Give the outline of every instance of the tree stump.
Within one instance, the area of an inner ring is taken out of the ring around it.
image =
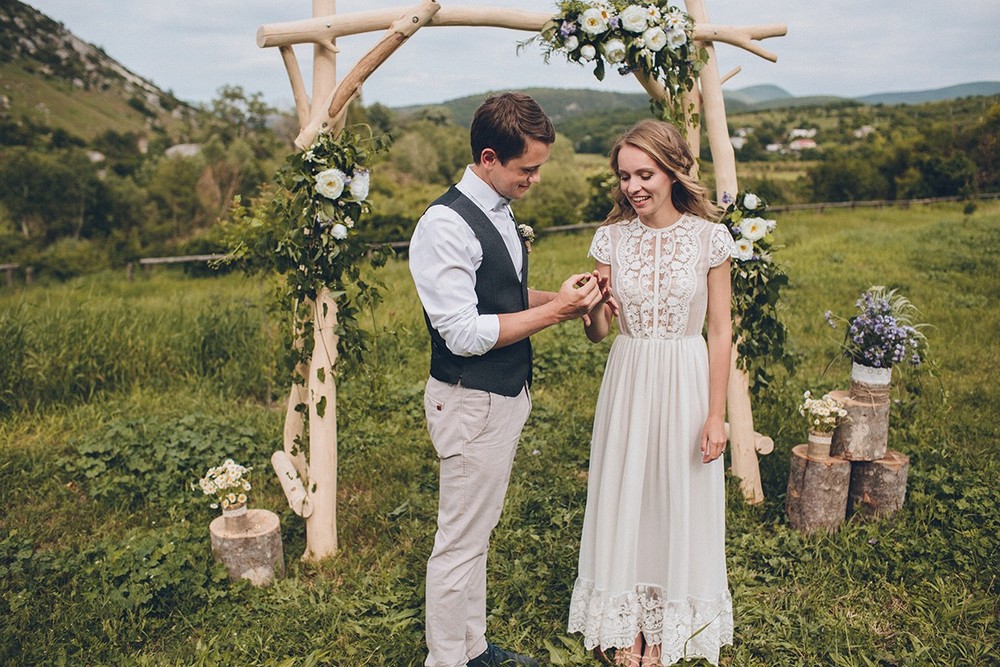
[[[211,544],[213,555],[227,567],[230,580],[248,579],[254,586],[266,586],[285,574],[279,516],[269,510],[251,509],[235,520],[221,516],[214,519],[210,525]]]
[[[793,446],[787,491],[786,510],[791,525],[794,529],[809,533],[821,530],[831,532],[843,522],[846,516],[848,492],[851,478],[851,462],[836,457],[808,456],[808,444]]]
[[[847,509],[848,515],[873,518],[889,516],[901,508],[905,499],[909,462],[909,457],[902,453],[890,450],[883,459],[869,462],[854,462],[852,467]]]
[[[843,458],[852,461],[874,461],[883,458],[887,452],[890,403],[886,394],[885,401],[860,399],[843,391],[834,391],[829,394],[840,402],[848,414],[834,430],[831,448],[831,456]]]

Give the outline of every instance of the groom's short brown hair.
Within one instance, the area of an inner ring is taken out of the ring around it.
[[[551,144],[555,141],[555,132],[552,122],[534,99],[523,93],[509,92],[489,96],[475,112],[470,131],[470,140],[474,162],[479,165],[483,149],[492,148],[502,164],[524,153],[528,138]]]

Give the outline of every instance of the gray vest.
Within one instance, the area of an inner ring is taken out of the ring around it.
[[[483,261],[476,272],[477,311],[481,314],[496,314],[518,312],[528,309],[527,269],[528,265],[527,254],[522,243],[523,279],[517,275],[503,239],[492,222],[474,202],[453,186],[447,192],[430,205],[445,205],[460,215],[473,231],[482,246]],[[517,396],[525,386],[531,384],[532,352],[530,341],[525,339],[504,347],[490,350],[482,355],[466,357],[453,354],[447,347],[443,338],[432,326],[425,310],[424,319],[431,337],[431,376],[441,381],[508,396]]]

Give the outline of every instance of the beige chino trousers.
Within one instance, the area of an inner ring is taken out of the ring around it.
[[[516,398],[449,384],[429,377],[425,392],[425,410],[430,436],[440,461],[439,510],[434,546],[427,565],[426,588],[426,637],[428,652],[425,667],[464,667],[468,661],[486,651],[486,562],[490,536],[500,517],[518,441],[531,408],[530,396],[526,387]]]

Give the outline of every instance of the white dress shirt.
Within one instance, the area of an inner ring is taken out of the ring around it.
[[[418,222],[409,245],[409,267],[421,302],[433,327],[441,335],[450,351],[459,356],[481,355],[492,349],[499,337],[499,317],[494,314],[479,314],[477,309],[476,272],[483,260],[482,247],[471,227],[452,209],[443,205],[430,206]],[[475,174],[469,165],[456,187],[479,207],[494,224],[504,241],[517,274],[522,272],[522,243],[508,206],[509,202]]]

